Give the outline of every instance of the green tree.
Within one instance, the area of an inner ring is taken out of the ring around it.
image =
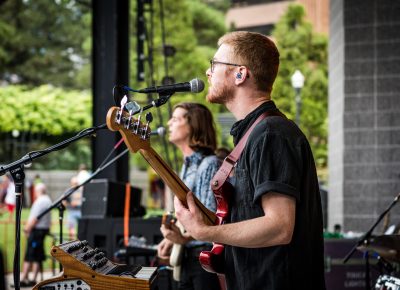
[[[301,93],[302,104],[301,109],[300,126],[305,133],[310,142],[316,161],[318,167],[326,167],[327,163],[327,108],[328,82],[327,59],[327,37],[313,32],[312,25],[305,21],[305,12],[303,6],[295,4],[289,6],[287,11],[276,25],[272,35],[276,41],[280,54],[280,67],[277,79],[272,93],[273,98],[289,118],[294,119],[296,112],[295,92],[291,85],[291,77],[296,69],[300,70],[305,77],[305,83]]]
[[[137,61],[136,46],[136,26],[131,27],[132,34],[131,45],[133,51],[131,51],[131,85],[136,88],[152,85],[149,80],[153,79],[156,85],[161,84],[161,80],[166,74],[164,63],[164,58],[162,54],[162,34],[160,16],[160,3],[162,2],[164,10],[165,20],[166,44],[172,45],[176,50],[175,55],[168,58],[168,74],[174,78],[176,82],[181,82],[190,80],[196,77],[205,80],[205,72],[209,65],[209,60],[214,54],[218,38],[226,32],[223,13],[207,5],[206,6],[203,1],[197,0],[164,0],[160,1],[153,1],[154,15],[154,36],[152,44],[154,73],[152,77],[150,75],[150,68],[147,64],[145,68],[147,83],[139,83],[136,81],[137,73],[135,70]],[[209,106],[205,99],[206,91],[197,94],[181,93],[174,94],[170,101],[171,107],[177,103],[184,101],[192,101],[202,103],[208,106],[215,114],[221,109],[217,106]],[[161,125],[166,125],[169,115],[168,105],[164,105],[160,110],[153,110],[155,118],[154,124],[160,121],[160,117],[163,121]],[[152,144],[159,153],[165,158],[164,149],[158,137],[153,139]],[[143,95],[135,95],[134,100],[142,104],[148,103],[147,97]],[[136,4],[131,2],[131,18],[136,20]],[[135,163],[141,166],[147,166],[141,158],[134,155]],[[151,21],[150,15],[146,14],[147,31],[151,31],[149,26]],[[145,52],[151,49],[146,47]],[[158,96],[153,94],[152,99]],[[169,152],[173,150],[170,145]],[[155,128],[156,124],[151,127]]]
[[[29,151],[43,149],[74,135],[84,128],[91,127],[91,94],[87,91],[67,90],[45,85],[35,88],[14,85],[0,88],[0,101],[2,105],[0,109],[0,134],[2,142],[0,148],[0,160],[7,163]],[[43,168],[76,169],[79,162],[88,161],[90,157],[88,138],[72,146],[65,151],[58,153],[52,153],[40,162],[34,162],[35,168]],[[16,151],[16,147],[25,149]]]
[[[81,99],[81,89],[89,89],[91,76],[90,56],[92,47],[91,30],[91,7],[84,1],[52,0],[9,0],[0,2],[0,84],[7,85],[0,88],[0,99],[4,101],[0,111],[0,132],[8,136],[13,129],[23,132],[41,135],[41,148],[67,137],[91,125],[90,120],[91,101],[88,92],[84,92],[85,100]],[[151,77],[149,66],[146,66],[146,83],[137,83],[136,78],[136,0],[132,0],[130,14],[130,49],[131,79],[128,85],[138,88],[155,84],[160,84],[165,74],[161,35],[160,4],[164,6],[166,43],[175,46],[177,53],[169,59],[169,75],[174,77],[176,82],[187,81],[195,77],[205,79],[205,73],[215,49],[216,41],[225,31],[223,11],[226,7],[227,0],[165,0],[153,1],[153,19],[146,13],[146,26],[150,36],[150,24],[154,22],[152,46],[146,48],[146,53],[151,49],[153,53],[153,73]],[[205,92],[198,94],[175,94],[171,100],[171,105],[183,101],[193,101],[205,103]],[[152,110],[156,120],[162,117],[164,127],[170,115],[166,105],[158,110]],[[143,105],[148,103],[147,96],[135,95],[134,99]],[[77,154],[72,153],[70,157],[65,158],[63,165],[68,164]],[[53,168],[62,162],[51,160]],[[212,110],[219,111],[218,107],[212,106]],[[23,84],[23,86],[13,86],[9,84]],[[18,125],[14,126],[14,121],[18,119]],[[160,148],[158,142],[152,142]],[[211,6],[204,4],[210,2]]]
[[[77,88],[76,77],[81,68],[87,63],[89,58],[82,46],[90,34],[89,7],[81,4],[77,1],[57,0],[50,1],[28,0],[10,0],[0,2],[0,78],[10,83],[20,83],[33,86],[44,84],[51,84],[56,86],[71,87]]]

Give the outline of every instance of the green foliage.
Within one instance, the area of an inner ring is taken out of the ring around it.
[[[291,77],[296,69],[300,70],[305,77],[305,84],[301,91],[301,119],[300,126],[310,142],[316,161],[318,167],[325,167],[327,164],[327,129],[328,83],[327,60],[327,37],[313,33],[312,26],[304,20],[305,13],[303,7],[297,4],[289,6],[287,11],[277,24],[272,35],[276,41],[280,54],[280,59],[281,63],[278,75],[272,94],[274,99],[278,105],[285,113],[289,118],[294,119],[296,112],[295,92],[291,85]]]
[[[49,83],[56,86],[77,87],[75,80],[77,73],[88,60],[88,56],[83,49],[82,45],[90,33],[90,24],[87,20],[89,11],[88,7],[81,5],[76,1],[29,1],[16,0],[3,2],[0,6],[0,78],[9,82],[35,86]],[[17,75],[17,79],[12,78]]]
[[[53,152],[42,157],[37,159],[32,165],[32,169],[37,170],[76,170],[80,164],[91,164],[91,156],[90,139],[84,138],[76,142],[72,143],[66,148],[59,151]],[[50,142],[42,142],[40,143],[35,143],[31,145],[32,150],[40,150],[47,147]],[[51,144],[60,142],[65,139],[61,139],[54,140]]]
[[[199,45],[203,45],[211,47],[215,47],[219,37],[225,33],[226,31],[223,14],[219,10],[210,9],[208,4],[197,1],[189,1],[189,13],[192,17],[193,21],[193,27],[196,35],[197,41]]]
[[[15,0],[0,2],[0,84],[20,83],[25,85],[17,86],[10,85],[0,87],[0,131],[3,136],[10,136],[10,130],[16,130],[40,135],[40,142],[29,142],[30,149],[35,150],[47,147],[58,142],[91,125],[91,100],[89,92],[77,91],[84,88],[89,90],[91,78],[90,56],[92,47],[91,26],[92,19],[90,6],[86,6],[84,1],[52,0]],[[168,75],[174,77],[176,82],[187,81],[195,77],[205,80],[205,72],[209,65],[208,61],[215,51],[217,39],[225,32],[223,13],[229,5],[229,0],[161,0],[153,2],[153,18],[146,11],[146,28],[149,40],[153,36],[152,45],[145,48],[146,55],[152,49],[153,55],[152,72],[149,64],[146,65],[146,83],[137,83],[136,78],[136,1],[131,1],[130,20],[130,86],[138,88],[161,83],[162,78],[167,75],[162,54],[162,36],[160,14],[160,2],[164,7],[166,43],[175,46],[177,53],[168,59]],[[38,168],[67,168],[74,167],[74,159],[90,160],[88,142],[82,141],[79,146],[72,145],[66,149],[43,158],[44,162],[33,164]],[[170,99],[172,103],[152,112],[155,118],[152,128],[166,124],[169,117],[171,107],[178,102],[193,101],[205,104],[205,92],[198,94],[176,94]],[[157,151],[165,155],[166,149],[158,138],[152,142]],[[134,99],[141,104],[148,104],[147,95],[135,95]],[[8,149],[3,146],[0,150],[0,156],[7,155]],[[215,114],[222,109],[218,106],[209,106]],[[171,145],[169,149],[171,158],[173,150]],[[153,30],[149,29],[153,21],[154,26]]]
[[[223,12],[221,13],[226,13],[226,12],[231,6],[231,1],[229,0],[202,0],[203,3],[207,5],[207,7],[211,7],[217,10]]]
[[[69,133],[78,132],[83,128],[91,126],[91,96],[88,91],[80,91],[72,90],[68,91],[48,85],[44,85],[39,87],[30,89],[24,86],[8,86],[0,88],[0,102],[2,105],[0,108],[0,132],[9,132],[13,130],[26,131],[34,133],[40,133],[44,135],[59,135]]]
[[[2,143],[0,149],[0,160],[3,162],[10,162],[29,151],[40,150],[51,146],[48,144],[56,144],[70,137],[80,131],[84,128],[91,127],[92,122],[91,117],[91,96],[88,91],[66,90],[48,85],[44,85],[36,88],[29,88],[25,86],[10,86],[0,87],[0,101],[2,105],[0,108],[0,130],[3,141],[10,139],[10,131],[16,130],[20,132],[20,136],[10,140],[25,147],[25,152],[21,152],[15,151],[15,148],[7,146],[7,142]],[[81,140],[60,151],[51,153],[39,159],[33,163],[33,168],[38,169],[76,169],[80,163],[84,162],[90,164],[90,145],[88,139],[85,140]]]
[[[209,66],[209,62],[215,51],[218,38],[226,32],[224,24],[224,15],[219,11],[205,4],[199,0],[163,0],[165,20],[166,43],[175,47],[177,53],[172,57],[168,57],[168,75],[174,77],[176,82],[188,81],[196,77],[205,80],[205,72]],[[131,86],[135,88],[143,87],[161,83],[162,78],[167,74],[162,53],[162,29],[160,21],[160,1],[153,1],[154,19],[153,62],[154,73],[152,79],[149,63],[145,67],[147,83],[140,83],[136,82],[137,74],[136,69],[137,56],[135,52],[131,52]],[[158,110],[152,110],[155,117],[152,128],[166,124],[171,112],[171,108],[179,102],[188,101],[198,102],[207,105],[216,117],[222,107],[208,104],[205,99],[206,91],[197,94],[179,93],[172,96],[169,104],[165,105]],[[170,159],[173,159],[174,148],[169,144],[167,149],[160,138],[153,138],[151,144],[163,158],[167,159],[166,151],[169,151]],[[137,153],[132,158],[135,165],[141,168],[148,166]],[[133,99],[141,104],[148,104],[147,96],[136,94]],[[132,26],[131,47],[136,48],[136,27]],[[136,19],[136,4],[131,2],[131,18]],[[146,23],[150,23],[151,17],[146,13]],[[181,155],[177,152],[177,160],[181,161]],[[149,46],[144,50],[149,52]],[[154,94],[153,98],[158,97]]]

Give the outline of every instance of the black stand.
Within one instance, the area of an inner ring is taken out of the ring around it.
[[[16,201],[15,240],[15,244],[14,265],[13,269],[14,283],[15,290],[20,290],[20,231],[22,203],[23,190],[25,178],[24,165],[31,164],[33,160],[54,151],[60,150],[66,147],[70,144],[84,137],[95,134],[96,131],[107,128],[106,123],[99,126],[86,129],[80,132],[75,136],[43,150],[31,152],[22,157],[22,158],[7,165],[0,167],[0,176],[5,174],[6,172],[10,172],[14,180],[15,186]]]
[[[20,275],[19,277],[20,269],[20,231],[21,233],[20,225],[22,206],[22,201],[24,185],[25,176],[24,169],[24,165],[22,164],[16,167],[9,171],[13,178],[15,186],[16,204],[15,210],[17,215],[15,216],[16,220],[15,242],[16,244],[14,256],[14,265],[13,263],[14,271],[14,281],[15,289],[19,289],[20,281]]]
[[[53,209],[57,207],[59,210],[60,235],[60,245],[62,242],[63,217],[63,213],[65,209],[65,208],[62,202],[63,201],[69,198],[70,194],[71,195],[82,186],[88,183],[96,176],[100,173],[106,168],[120,158],[129,151],[129,149],[125,149],[124,151],[119,154],[111,160],[102,166],[100,167],[93,173],[84,181],[77,185],[73,187],[72,187],[65,192],[55,201],[53,203],[51,206],[39,214],[37,218],[38,220],[40,219],[49,212]],[[62,270],[62,266],[60,263],[60,273]]]
[[[59,212],[59,243],[62,244],[63,242],[63,222],[64,212],[66,208],[65,207],[63,204],[64,203],[59,203],[57,207]],[[61,262],[59,266],[60,272],[63,270],[62,266]],[[40,214],[40,218],[45,215]],[[39,221],[39,216],[38,219]]]
[[[14,179],[16,190],[16,219],[15,223],[16,233],[16,240],[14,260],[14,286],[16,290],[20,290],[20,228],[22,204],[22,198],[25,174],[23,170],[25,164],[31,164],[33,160],[54,151],[60,150],[66,147],[70,144],[84,137],[95,134],[98,130],[107,129],[106,123],[99,126],[86,129],[80,132],[75,136],[43,150],[34,151],[27,154],[20,159],[0,168],[0,176],[5,174],[6,172],[10,172]],[[140,113],[153,107],[158,107],[165,104],[173,94],[173,93],[160,93],[158,99],[154,100],[149,104],[137,111],[132,113],[132,115]],[[112,160],[92,174],[91,178],[79,185],[75,189],[71,189],[68,192],[68,196],[73,193],[78,188],[83,185],[96,175],[103,169],[129,151],[127,148],[125,151],[121,153]],[[51,207],[40,215],[39,214],[38,219],[40,218],[54,207]],[[67,196],[63,196],[55,203],[60,203],[63,199],[67,198]],[[60,213],[61,217],[64,214]]]
[[[346,263],[353,254],[357,248],[358,247],[362,245],[368,245],[373,231],[380,222],[384,217],[392,208],[398,201],[400,197],[400,192],[394,199],[390,205],[383,211],[376,221],[372,226],[356,243],[352,249],[346,256],[344,259],[343,263]],[[366,254],[366,273],[365,278],[366,286],[366,290],[371,290],[370,279],[370,272],[369,255],[368,251],[364,254]]]
[[[57,207],[59,211],[59,230],[60,228],[59,235],[59,241],[61,245],[63,242],[63,220],[64,212],[66,208],[65,207],[62,203],[59,203]],[[37,219],[39,219],[44,215],[40,214],[40,218]],[[62,268],[59,269],[62,270]]]

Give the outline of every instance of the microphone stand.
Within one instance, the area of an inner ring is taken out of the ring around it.
[[[357,248],[358,247],[363,244],[366,245],[368,244],[371,237],[373,231],[380,222],[384,217],[393,207],[398,201],[400,197],[400,192],[394,199],[390,205],[382,212],[376,221],[366,233],[358,240],[354,246],[346,256],[343,261],[344,265],[354,253]],[[370,269],[369,268],[369,254],[367,250],[365,257],[366,257],[366,273],[365,277],[366,287],[367,290],[371,289],[369,274]]]
[[[57,207],[59,209],[60,213],[59,223],[60,225],[60,245],[62,242],[62,220],[63,212],[65,208],[62,202],[72,195],[74,192],[84,185],[88,183],[106,168],[110,165],[116,161],[128,152],[129,152],[129,149],[125,149],[125,150],[112,159],[108,162],[102,166],[102,165],[93,173],[85,180],[79,184],[75,186],[70,188],[66,191],[55,201],[54,201],[52,205],[42,212],[41,212],[37,218],[39,220],[53,209]],[[62,266],[60,263],[60,271],[62,271]]]
[[[7,165],[0,167],[0,176],[4,175],[6,172],[10,172],[14,180],[15,185],[16,205],[16,214],[15,227],[16,231],[15,236],[15,248],[13,273],[14,279],[14,286],[16,290],[20,290],[20,229],[22,205],[22,199],[25,176],[24,170],[24,166],[32,163],[33,160],[51,152],[60,150],[66,147],[70,144],[84,137],[95,134],[96,131],[103,129],[107,129],[107,124],[105,123],[96,127],[88,128],[80,132],[76,135],[55,145],[54,145],[43,150],[35,151],[29,153],[22,157],[22,158]],[[174,92],[167,92],[169,93],[160,94],[158,99],[154,100],[149,104],[132,114],[140,113],[153,107],[158,107],[165,104],[167,102]]]
[[[70,138],[50,147],[43,150],[31,152],[22,157],[22,158],[7,165],[0,167],[0,176],[5,174],[6,172],[10,172],[15,184],[16,205],[15,226],[15,242],[14,265],[13,269],[14,283],[15,290],[20,290],[20,227],[21,221],[22,199],[24,188],[25,175],[24,168],[26,164],[31,164],[33,160],[54,151],[60,150],[66,147],[70,144],[84,137],[95,134],[96,131],[107,128],[106,123],[99,126],[86,129],[80,132],[76,135]]]

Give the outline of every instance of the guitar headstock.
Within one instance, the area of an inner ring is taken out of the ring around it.
[[[131,103],[121,104],[121,108],[117,107],[111,107],[107,113],[106,122],[108,128],[112,131],[119,131],[124,139],[125,143],[132,152],[136,152],[141,149],[146,149],[150,148],[150,135],[151,131],[149,125],[153,118],[150,112],[145,115],[145,125],[141,121],[141,115],[139,115],[137,119],[133,117],[133,113],[137,113],[135,109]],[[125,107],[128,111],[128,112],[123,109]]]

